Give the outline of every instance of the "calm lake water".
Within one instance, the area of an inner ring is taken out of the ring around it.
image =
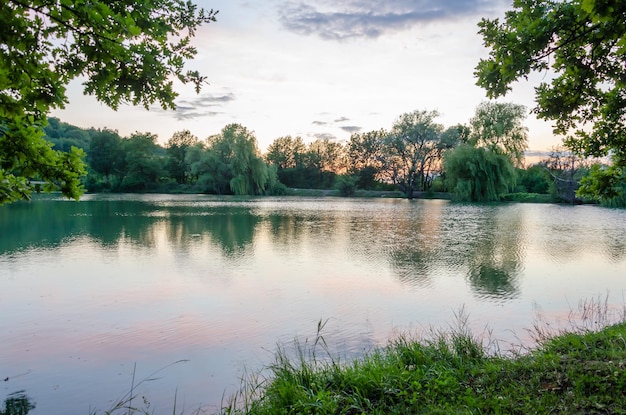
[[[444,328],[454,324],[454,315],[463,307],[475,332],[490,331],[502,348],[530,340],[527,331],[538,317],[555,325],[566,322],[568,313],[582,300],[608,296],[610,304],[623,308],[626,283],[626,211],[596,207],[517,204],[471,205],[431,200],[313,198],[250,198],[156,195],[87,195],[78,203],[50,197],[0,208],[0,402],[13,392],[24,391],[37,406],[30,414],[89,414],[90,408],[105,411],[134,384],[146,379],[134,391],[147,398],[156,413],[172,413],[174,401],[188,413],[201,406],[209,413],[218,411],[221,399],[238,389],[239,378],[272,362],[277,345],[315,337],[318,321],[328,321],[322,333],[331,350],[348,359],[368,351],[400,333],[418,333],[431,327]]]

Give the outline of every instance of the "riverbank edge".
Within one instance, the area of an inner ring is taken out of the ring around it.
[[[402,192],[398,190],[381,191],[379,190],[356,190],[351,196],[345,196],[341,195],[339,190],[333,189],[317,189],[295,188],[288,188],[286,192],[283,196],[308,197],[335,197],[339,198],[343,197],[360,198],[384,198],[407,199],[406,195]],[[552,204],[562,204],[566,202],[555,200],[553,196],[548,194],[524,193],[512,193],[503,196],[500,202],[533,203]],[[447,192],[415,192],[412,199],[454,200],[454,194]],[[143,192],[134,194],[156,194],[179,195],[206,195],[203,193],[198,193],[194,191],[187,191],[182,190],[170,192]],[[90,195],[101,194],[116,194],[107,192],[85,193]]]
[[[502,196],[499,202],[504,202],[546,204],[563,204],[568,203],[564,201],[555,199],[553,195],[549,194],[543,194],[519,192],[517,193],[510,193]],[[338,190],[326,189],[305,189],[289,188],[285,196],[328,197],[343,197]],[[388,191],[366,190],[357,190],[349,197],[360,198],[390,198],[407,199],[406,195],[402,192],[398,190]],[[447,192],[441,192],[424,191],[420,192],[414,192],[413,199],[455,200],[454,194]],[[596,204],[588,201],[581,201],[581,204]]]
[[[492,351],[494,344],[487,344],[464,329],[439,334],[428,340],[416,340],[402,336],[356,360],[341,362],[328,352],[322,335],[304,345],[296,343],[292,349],[280,347],[274,363],[265,368],[271,373],[268,377],[250,376],[238,394],[232,395],[220,414],[439,414],[514,413],[626,414],[626,320],[597,331],[564,332],[540,340],[533,350],[506,354]]]

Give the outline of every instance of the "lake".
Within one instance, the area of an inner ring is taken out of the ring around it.
[[[272,362],[277,345],[315,338],[318,322],[326,322],[322,334],[331,351],[344,359],[356,357],[400,334],[428,332],[430,327],[447,329],[463,309],[471,329],[498,341],[502,350],[532,341],[528,331],[538,319],[555,327],[567,323],[569,313],[582,301],[605,298],[616,312],[623,309],[626,284],[626,211],[587,206],[512,204],[461,204],[440,200],[269,197],[247,198],[194,195],[86,195],[79,203],[49,196],[0,208],[0,401],[21,390],[37,405],[29,414],[88,414],[91,410],[106,411],[135,384],[138,405],[144,395],[156,413],[171,413],[176,398],[177,410],[217,412],[222,398],[238,390],[241,377]]]

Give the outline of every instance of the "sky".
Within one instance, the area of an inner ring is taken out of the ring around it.
[[[188,65],[189,69],[199,70],[209,81],[198,95],[190,85],[177,85],[177,110],[164,111],[156,106],[149,110],[128,105],[113,111],[90,96],[83,96],[80,80],[73,81],[68,88],[69,103],[64,110],[54,110],[52,115],[79,127],[111,128],[126,137],[136,131],[156,133],[162,145],[177,131],[189,130],[201,140],[218,133],[228,124],[239,123],[254,133],[262,153],[277,137],[300,136],[307,143],[321,137],[347,143],[351,134],[383,129],[389,130],[400,115],[417,110],[439,111],[437,121],[447,127],[460,123],[467,124],[480,103],[487,100],[485,91],[475,85],[474,69],[479,59],[489,56],[476,27],[481,18],[502,17],[511,4],[504,0],[194,0],[202,8],[219,10],[217,21],[204,26],[197,32],[193,42],[199,53]],[[551,124],[530,115],[525,122],[529,135],[529,154],[546,151],[560,143],[561,139],[552,135]],[[534,89],[545,75],[539,74],[513,85],[513,91],[499,101],[525,105],[529,111],[534,107]]]

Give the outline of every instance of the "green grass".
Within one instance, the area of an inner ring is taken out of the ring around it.
[[[223,401],[221,415],[266,414],[444,414],[626,414],[626,306],[616,310],[610,307],[607,299],[597,298],[579,303],[577,310],[571,312],[565,329],[553,327],[539,315],[531,331],[534,346],[520,345],[514,350],[501,351],[497,341],[475,336],[468,328],[468,317],[463,310],[456,314],[456,325],[445,331],[432,331],[428,336],[416,338],[407,335],[401,336],[357,359],[342,361],[331,352],[323,337],[325,322],[319,321],[316,335],[312,340],[296,341],[290,345],[279,345],[274,362],[259,372],[249,373],[243,378],[240,391]],[[137,387],[150,380],[167,365],[138,383],[133,375],[130,391],[103,415],[144,415],[165,413],[154,409],[146,399],[137,393]],[[177,406],[176,399],[171,414],[207,414],[211,412],[201,407],[189,412]]]
[[[253,376],[245,381],[241,391],[232,397],[222,410],[223,414],[535,414],[626,414],[626,322],[621,322],[596,331],[579,326],[552,336],[545,328],[535,327],[538,345],[530,351],[511,353],[494,352],[494,343],[484,344],[461,325],[450,332],[440,332],[428,339],[418,340],[403,336],[357,360],[343,363],[329,353],[320,331],[312,344],[296,342],[292,351],[280,346],[268,377]],[[602,303],[583,303],[596,315]]]

